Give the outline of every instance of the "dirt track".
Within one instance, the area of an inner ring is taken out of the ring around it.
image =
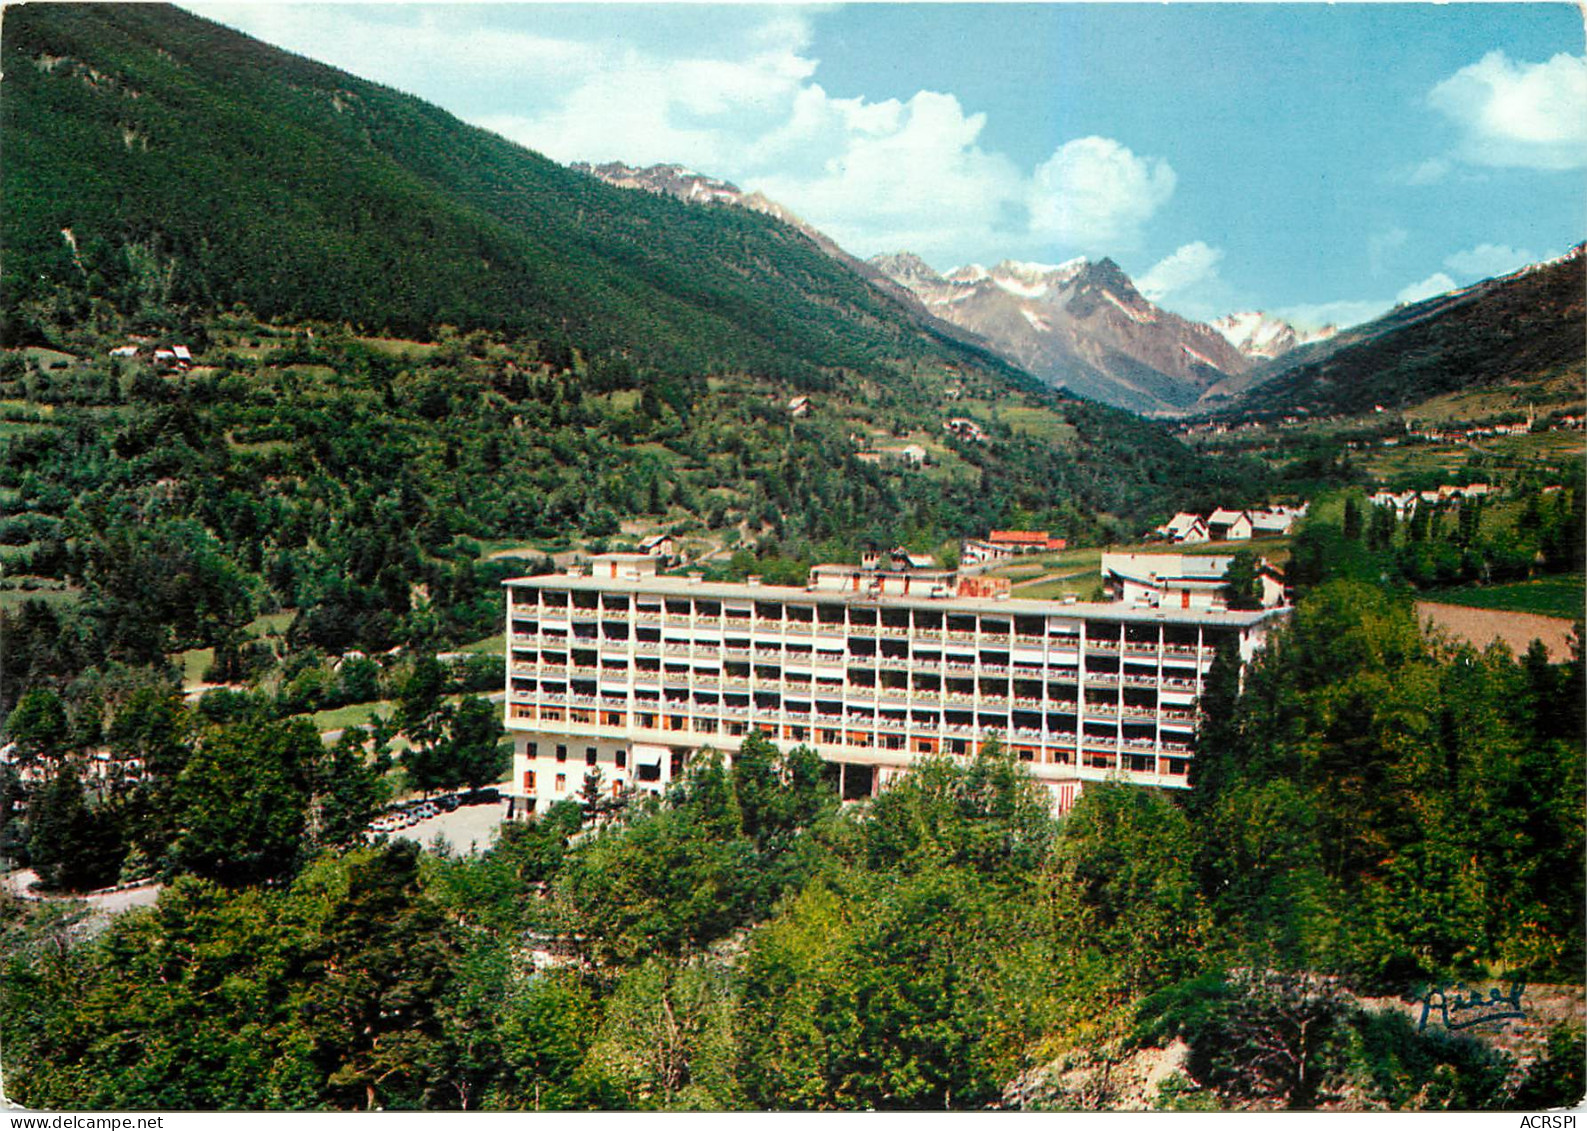
[[[1419,619],[1444,630],[1456,639],[1468,641],[1483,649],[1497,639],[1504,641],[1517,656],[1523,655],[1534,639],[1542,640],[1552,662],[1561,662],[1569,658],[1568,640],[1572,629],[1572,621],[1526,613],[1481,609],[1419,600],[1415,606]]]

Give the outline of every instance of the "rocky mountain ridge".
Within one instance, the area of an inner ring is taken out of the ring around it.
[[[1081,257],[1056,265],[1006,260],[990,268],[975,263],[941,275],[912,253],[875,256],[870,264],[915,294],[931,313],[982,336],[997,350],[1047,382],[1117,406],[1152,415],[1173,415],[1186,410],[1206,389],[1228,375],[1245,372],[1251,360],[1214,328],[1183,318],[1150,302],[1111,258],[1092,261]]]
[[[1338,327],[1331,324],[1315,331],[1303,330],[1283,319],[1262,311],[1235,312],[1209,323],[1243,354],[1252,359],[1271,360],[1299,346],[1327,340],[1338,333]]]

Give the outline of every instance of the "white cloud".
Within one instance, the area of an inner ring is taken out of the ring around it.
[[[1331,325],[1342,329],[1372,320],[1387,312],[1393,304],[1389,301],[1357,300],[1337,300],[1329,302],[1292,305],[1278,309],[1275,313],[1299,329],[1315,331]]]
[[[1143,273],[1137,282],[1141,293],[1156,303],[1216,278],[1218,265],[1225,253],[1199,240],[1180,247]]]
[[[1437,272],[1422,280],[1404,287],[1395,298],[1398,303],[1411,304],[1456,289],[1457,285],[1454,279],[1442,272]]]
[[[829,98],[818,85],[803,90],[785,126],[759,141],[752,151],[768,171],[753,180],[769,196],[786,204],[860,256],[904,246],[926,257],[952,257],[983,249],[1019,195],[1023,177],[1013,163],[1001,155],[984,151],[976,143],[986,120],[982,114],[966,114],[952,95],[921,91],[908,100],[877,103]]]
[[[1539,258],[1530,251],[1518,249],[1508,246],[1485,243],[1449,256],[1444,260],[1444,265],[1466,276],[1485,278],[1506,274],[1535,261]]]
[[[906,247],[941,265],[997,252],[1032,257],[1078,253],[1117,254],[1139,244],[1144,227],[1175,190],[1176,173],[1164,160],[1135,154],[1119,140],[1088,136],[1064,143],[1034,170],[980,144],[987,119],[949,93],[921,90],[904,99],[836,98],[816,83],[809,10],[777,6],[587,5],[573,13],[559,6],[290,5],[235,3],[200,6],[200,12],[284,47],[444,105],[461,117],[562,162],[619,160],[635,164],[678,163],[765,193],[861,256]]]
[[[1139,157],[1116,140],[1092,136],[1068,141],[1034,172],[1030,201],[1032,232],[1069,247],[1087,251],[1105,251],[1131,247],[1138,243],[1144,223],[1171,197],[1178,177],[1165,160]]]
[[[1494,51],[1435,86],[1427,97],[1428,104],[1451,119],[1463,133],[1458,152],[1464,160],[1479,165],[1554,170],[1587,167],[1587,58],[1560,53],[1544,63],[1513,62],[1503,51]]]
[[[1421,162],[1406,174],[1406,183],[1416,186],[1435,184],[1443,180],[1451,170],[1451,163],[1443,157],[1434,157]]]

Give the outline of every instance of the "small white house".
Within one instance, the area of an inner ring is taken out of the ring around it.
[[[1244,511],[1233,511],[1220,507],[1207,517],[1207,527],[1211,540],[1220,541],[1248,540],[1253,536],[1254,528],[1249,514]]]
[[[643,553],[628,553],[614,552],[594,556],[591,560],[590,576],[597,578],[636,580],[656,575],[658,561],[656,557]]]
[[[1257,538],[1282,536],[1291,533],[1295,520],[1295,514],[1287,509],[1280,509],[1253,511],[1248,512],[1252,526],[1252,536]]]
[[[1211,540],[1206,523],[1200,516],[1186,512],[1179,512],[1168,523],[1159,528],[1159,533],[1172,542],[1184,544],[1202,543]]]
[[[653,558],[671,560],[675,555],[675,543],[672,535],[665,533],[658,533],[647,536],[640,541],[637,548],[638,554]]]
[[[974,565],[986,562],[1011,560],[1015,554],[1012,547],[994,544],[980,539],[967,539],[962,542],[960,558],[961,565]]]

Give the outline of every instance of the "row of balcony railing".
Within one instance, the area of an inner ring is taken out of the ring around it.
[[[515,692],[513,702],[550,707],[573,706],[612,711],[634,711],[644,713],[723,713],[744,716],[752,712],[769,717],[782,715],[811,717],[811,713],[783,706],[778,708],[739,706],[661,699],[657,700],[631,699],[625,696],[560,692]],[[1189,710],[1128,705],[1085,703],[1083,713],[1076,701],[1050,701],[1044,704],[1015,700],[1014,706],[1026,705],[1043,713],[1076,714],[1088,719],[1115,719],[1149,724],[1155,723],[1186,731],[1194,730],[1195,713]],[[977,701],[980,707],[1009,707],[1009,699],[983,699]],[[880,717],[851,715],[851,719],[867,722]],[[952,704],[962,702],[960,698],[946,697],[942,702]]]
[[[778,674],[732,675],[712,672],[606,667],[572,663],[513,661],[510,672],[515,676],[627,680],[631,675],[635,682],[680,684],[694,686],[747,686],[818,685],[837,692],[868,694],[878,691],[901,695],[911,691],[918,696],[951,693],[948,689],[932,689],[840,682],[827,677],[815,678],[811,674],[785,671]],[[1177,691],[1194,691],[1197,682],[1192,678],[1051,670],[1043,674],[1013,672],[1013,680],[1025,678],[1032,682],[1105,688],[1165,688]],[[979,675],[1008,675],[1008,669],[993,671],[981,669]],[[868,670],[851,664],[844,666],[850,670]]]
[[[605,636],[552,636],[515,630],[513,636],[515,642],[528,645],[551,641],[562,647],[581,647],[636,651],[647,654],[662,652],[671,655],[727,655],[737,657],[774,657],[787,654],[779,647],[758,642],[753,645],[726,645],[714,642],[653,641]],[[1128,644],[1121,646],[1118,641],[1092,640],[1086,642],[1085,651],[1123,656],[1143,660],[1211,660],[1216,650],[1209,646],[1182,645]],[[965,661],[925,659],[907,656],[888,656],[873,652],[864,657],[892,664],[944,664],[948,666],[968,666]],[[1000,642],[961,633],[966,638],[963,642],[982,646]],[[1079,651],[1076,644],[1068,643],[1055,651],[1070,653]],[[845,650],[841,655],[852,660],[856,654]],[[958,641],[950,633],[950,643]],[[983,662],[980,667],[992,666]]]
[[[815,713],[755,710],[747,707],[718,706],[705,713],[698,710],[681,712],[650,704],[640,714],[682,720],[682,725],[665,727],[660,729],[711,734],[715,730],[695,730],[695,722],[754,719],[761,724],[800,727],[816,732],[808,740],[822,742],[819,732],[824,730],[842,732],[841,742],[851,734],[933,737],[998,738],[1010,742],[1029,743],[1073,751],[1080,742],[1086,751],[1134,753],[1187,758],[1194,752],[1190,742],[1159,741],[1143,736],[1114,737],[1091,735],[1080,736],[1074,731],[1058,731],[1024,727],[982,727],[971,724],[940,723],[933,725],[886,719],[863,719]],[[594,706],[593,697],[569,697],[574,704]],[[571,721],[561,717],[549,721],[558,726]],[[601,726],[598,719],[586,725]]]
[[[838,667],[851,672],[903,671],[924,675],[948,673],[1067,683],[1085,682],[1098,686],[1117,686],[1122,681],[1125,686],[1148,687],[1162,684],[1174,686],[1195,686],[1195,679],[1188,676],[1160,675],[1154,672],[1109,672],[1064,668],[1036,668],[1014,665],[947,663],[876,663],[869,657],[850,657],[835,663],[814,663],[806,659],[778,659],[778,663],[793,666],[808,666],[812,669]],[[654,645],[640,645],[636,650],[639,654],[674,659],[705,659],[772,660],[766,656],[752,656],[746,651],[660,650]],[[549,673],[601,674],[622,677],[630,668],[579,663],[571,659],[562,662],[542,659],[536,662]],[[631,669],[640,675],[664,675],[670,678],[686,678],[691,672],[669,672],[661,668],[636,668]],[[784,672],[783,676],[812,678],[812,673]],[[529,666],[529,661],[513,661],[513,671]],[[780,676],[759,674],[756,678],[775,682]],[[710,673],[695,673],[696,679]]]
[[[735,629],[748,632],[812,635],[874,637],[936,641],[997,643],[1037,648],[1052,647],[1070,651],[1081,646],[1080,635],[1068,633],[1034,634],[982,629],[972,630],[937,627],[917,627],[706,615],[694,616],[648,612],[627,613],[622,611],[574,610],[570,621],[588,622],[615,620],[629,624],[687,629]],[[1084,642],[1086,648],[1101,651],[1126,651],[1141,654],[1195,654],[1198,650],[1211,651],[1210,646],[1172,642],[1121,640],[1116,636],[1089,634]],[[515,616],[529,612],[521,607],[514,609]],[[547,611],[531,614],[542,618]]]

